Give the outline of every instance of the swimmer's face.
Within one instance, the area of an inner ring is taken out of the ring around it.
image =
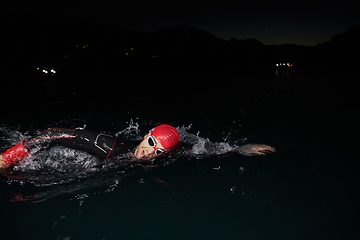
[[[135,158],[142,159],[148,159],[152,158],[156,156],[155,151],[157,150],[155,149],[163,150],[164,152],[164,148],[158,140],[153,136],[151,136],[148,134],[147,136],[146,134],[143,140],[139,145],[135,151],[134,156]],[[150,141],[155,141],[155,145],[156,149],[150,145],[153,145],[153,142]],[[151,138],[150,140],[148,139]]]

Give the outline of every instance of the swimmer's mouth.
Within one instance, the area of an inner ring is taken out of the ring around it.
[[[140,154],[140,157],[143,158],[145,157],[145,151],[143,149]]]

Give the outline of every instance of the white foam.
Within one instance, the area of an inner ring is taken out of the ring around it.
[[[98,160],[93,156],[84,152],[79,151],[59,146],[54,146],[48,150],[39,152],[36,154],[27,158],[27,159],[20,164],[14,167],[15,170],[26,171],[32,170],[33,171],[38,171],[43,170],[55,172],[76,172],[83,171],[88,172],[95,171]]]
[[[5,144],[4,148],[10,147],[17,144],[29,136],[28,132],[24,133],[22,133],[17,130],[11,130],[8,128],[4,127],[0,127],[0,140],[4,142]],[[6,150],[5,148],[4,150]]]
[[[120,136],[124,136],[130,138],[134,138],[134,136],[137,136],[140,132],[139,128],[139,124],[136,122],[134,122],[132,118],[131,118],[130,122],[125,122],[129,125],[126,128],[116,133],[115,136],[119,137]]]
[[[41,151],[31,156],[21,163],[13,167],[16,171],[26,173],[26,181],[38,186],[46,186],[67,184],[76,180],[86,178],[95,174],[109,177],[106,173],[114,171],[116,172],[117,177],[132,171],[133,163],[129,162],[127,157],[121,156],[119,160],[107,163],[101,162],[95,157],[87,153],[80,151],[59,146],[55,146],[49,149]],[[186,126],[176,127],[179,132],[181,140],[181,144],[185,147],[179,152],[180,156],[186,156],[190,158],[200,158],[222,154],[232,151],[236,151],[237,146],[228,142],[231,133],[221,142],[213,142],[208,138],[201,137],[201,132],[191,133],[192,124]],[[29,137],[29,134],[20,132],[16,130],[10,130],[6,128],[0,128],[3,150],[16,144],[25,138]],[[116,135],[129,139],[133,139],[142,140],[143,134],[139,129],[139,123],[131,119],[123,130],[118,131]],[[162,162],[177,161],[178,155],[173,155],[176,157],[171,157]],[[104,179],[98,184],[108,184],[108,179]]]
[[[200,137],[200,132],[197,132],[197,134],[193,134],[188,132],[191,128],[191,123],[190,125],[186,127],[184,126],[176,128],[179,132],[180,136],[182,142],[186,143],[191,144],[191,149],[185,152],[190,156],[194,157],[198,157],[216,155],[223,154],[235,150],[239,147],[235,145],[231,145],[227,142],[225,141],[229,138],[230,132],[228,135],[224,140],[224,142],[211,142],[209,138],[206,138]]]

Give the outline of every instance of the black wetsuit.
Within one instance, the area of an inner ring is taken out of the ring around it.
[[[32,153],[42,149],[50,147],[54,145],[59,145],[87,152],[95,156],[101,160],[105,159],[109,161],[120,154],[126,154],[135,149],[136,145],[135,142],[127,141],[121,138],[102,133],[95,132],[87,130],[60,128],[50,128],[33,137],[27,139],[22,142],[25,148]]]

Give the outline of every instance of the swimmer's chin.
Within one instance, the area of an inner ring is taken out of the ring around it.
[[[153,154],[148,154],[148,152],[143,149],[136,149],[136,150],[134,154],[134,158],[138,160],[149,160],[153,158],[154,156],[151,155]]]
[[[135,161],[139,161],[137,162],[146,161],[154,160],[156,158],[153,156],[148,156],[140,157],[136,157],[134,154],[133,159]]]

